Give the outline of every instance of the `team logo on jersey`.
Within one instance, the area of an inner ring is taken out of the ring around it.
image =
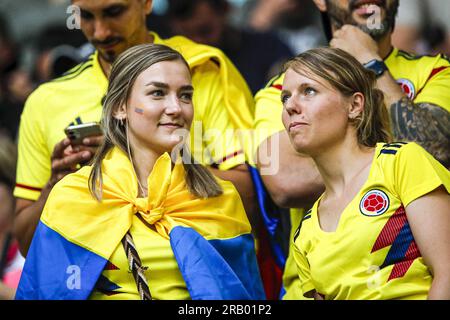
[[[416,94],[415,90],[414,85],[411,81],[407,79],[402,78],[395,81],[400,85],[400,86],[403,92],[404,93],[405,93],[410,100],[412,100],[414,99]]]
[[[363,215],[368,216],[378,216],[386,212],[389,207],[389,198],[386,193],[378,189],[374,189],[367,192],[362,198],[360,202],[360,210]]]

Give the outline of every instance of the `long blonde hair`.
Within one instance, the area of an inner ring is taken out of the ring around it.
[[[376,75],[371,71],[367,70],[350,54],[340,49],[327,47],[322,47],[309,50],[300,54],[287,62],[284,67],[284,71],[291,69],[305,76],[309,76],[304,72],[311,72],[315,75],[325,80],[346,97],[349,97],[358,91],[363,94],[365,98],[365,104],[362,112],[357,118],[353,120],[353,124],[356,128],[358,143],[363,146],[374,147],[377,142],[391,142],[392,137],[388,112],[384,102],[384,94],[380,90],[376,88]]]
[[[92,195],[99,201],[101,201],[102,195],[102,172],[101,165],[102,161],[111,149],[116,146],[132,158],[129,148],[126,126],[119,120],[114,117],[115,112],[122,106],[126,104],[129,99],[133,85],[139,75],[151,66],[156,63],[164,61],[180,61],[184,63],[189,71],[189,66],[180,53],[164,45],[150,44],[142,44],[131,48],[122,53],[112,65],[108,89],[103,104],[102,120],[101,120],[104,136],[104,141],[97,151],[92,161],[92,170],[89,179],[89,188]],[[188,159],[191,161],[183,161],[185,172],[186,183],[189,191],[194,195],[201,198],[213,197],[222,194],[223,190],[212,174],[203,166],[195,162],[185,146],[182,150],[183,159]]]

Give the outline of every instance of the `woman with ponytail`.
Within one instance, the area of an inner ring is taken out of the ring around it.
[[[450,299],[450,275],[448,267],[450,263],[450,173],[428,153],[415,143],[391,141],[388,112],[383,102],[383,93],[376,88],[376,75],[367,70],[345,51],[332,48],[318,48],[303,53],[287,62],[281,97],[283,105],[283,121],[295,151],[312,157],[323,179],[325,191],[305,215],[294,237],[294,253],[303,296],[325,299]]]
[[[102,124],[105,137],[91,164],[64,178],[52,189],[31,246],[16,297],[22,299],[264,299],[264,294],[259,275],[251,229],[240,197],[233,185],[214,176],[203,166],[195,162],[185,144],[193,116],[191,74],[187,63],[177,51],[163,45],[146,44],[133,47],[119,56],[112,66],[107,93],[103,105]]]

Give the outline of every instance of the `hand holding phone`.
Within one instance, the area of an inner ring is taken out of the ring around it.
[[[67,136],[70,140],[72,146],[77,145],[81,145],[86,137],[98,136],[102,135],[102,131],[100,125],[96,122],[88,122],[90,123],[85,123],[73,125],[68,126],[65,130]]]

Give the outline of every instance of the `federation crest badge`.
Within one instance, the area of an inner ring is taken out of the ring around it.
[[[400,86],[403,92],[404,93],[405,93],[410,100],[413,100],[414,99],[416,94],[414,85],[410,80],[403,78],[399,78],[401,79],[397,79],[396,81]]]
[[[378,189],[374,189],[367,192],[362,198],[359,205],[361,213],[366,216],[378,216],[386,212],[389,207],[390,202],[388,197],[386,193]]]

